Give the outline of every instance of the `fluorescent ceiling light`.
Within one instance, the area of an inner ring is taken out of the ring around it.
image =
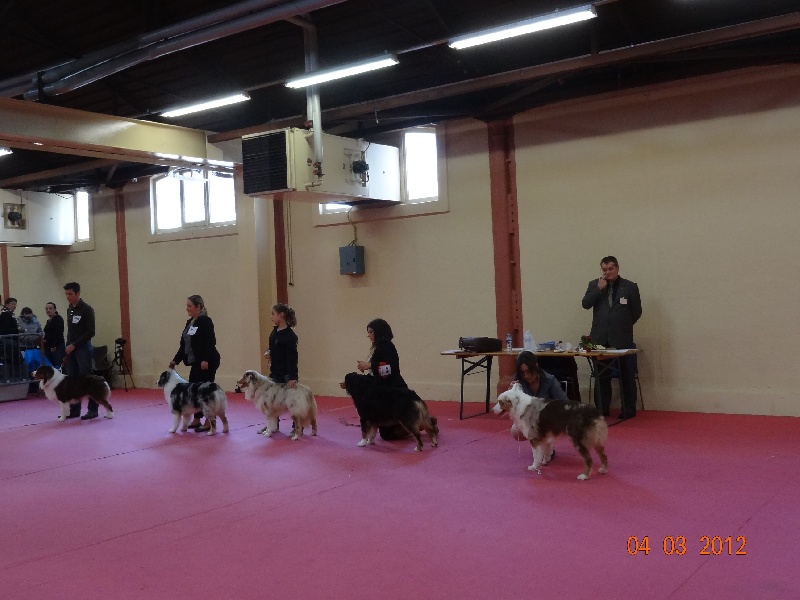
[[[220,107],[248,100],[250,99],[249,95],[242,93],[201,103],[186,107],[168,111],[161,113],[161,117],[175,117]]]
[[[4,147],[0,147],[0,156],[3,156],[8,155],[13,153],[11,149]]]
[[[285,85],[290,88],[299,88],[317,84],[358,74],[398,64],[397,58],[393,55],[387,55],[376,58],[373,58],[330,69],[320,71],[310,72],[298,77],[293,78],[287,81]]]
[[[591,3],[583,6],[558,11],[548,14],[469,34],[453,38],[448,42],[449,46],[455,49],[461,49],[544,30],[589,19],[596,17],[596,12]]]

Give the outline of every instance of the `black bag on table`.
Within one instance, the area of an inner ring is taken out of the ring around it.
[[[500,339],[488,337],[459,337],[459,348],[465,351],[470,352],[482,353],[483,352],[498,352],[502,350],[503,343]]]

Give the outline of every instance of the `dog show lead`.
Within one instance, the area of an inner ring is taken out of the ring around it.
[[[287,385],[291,389],[295,388],[299,379],[298,366],[298,337],[294,329],[297,323],[295,311],[285,303],[277,303],[272,306],[270,318],[273,324],[273,328],[269,336],[268,347],[264,354],[270,366],[269,377],[274,382]],[[268,436],[271,432],[269,422],[263,431],[258,432]],[[276,419],[274,432],[278,430],[280,419]],[[293,424],[291,435],[294,435],[295,420]]]
[[[64,364],[67,376],[92,376],[93,345],[91,341],[95,334],[95,310],[81,298],[81,285],[76,282],[68,282],[64,287],[66,299],[68,303],[67,312],[67,334]],[[95,419],[98,415],[98,404],[91,396],[87,403],[87,410],[80,420]],[[80,416],[81,404],[80,400],[70,405],[70,411],[67,418],[74,418]]]
[[[174,369],[176,365],[182,362],[190,367],[188,382],[193,383],[214,382],[216,373],[220,365],[221,358],[216,346],[216,340],[213,321],[208,315],[203,298],[198,295],[190,295],[186,301],[186,311],[189,317],[182,331],[178,350],[169,365],[169,369]],[[202,411],[196,411],[192,423],[187,426],[199,432],[207,432],[211,430],[211,424],[207,418],[205,423],[201,425]]]

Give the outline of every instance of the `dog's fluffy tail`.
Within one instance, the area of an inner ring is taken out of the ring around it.
[[[585,438],[585,443],[588,448],[604,447],[606,444],[608,436],[608,425],[603,417],[598,417],[594,422],[592,427],[589,429]]]
[[[421,428],[427,432],[433,447],[438,446],[438,437],[439,431],[437,418],[429,413],[426,403],[421,399],[417,399],[416,403],[420,414]]]

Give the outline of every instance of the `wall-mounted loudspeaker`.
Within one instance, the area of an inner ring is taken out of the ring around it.
[[[349,245],[344,247],[339,247],[340,267],[340,274],[345,275],[360,275],[365,274],[364,247],[356,245]]]

